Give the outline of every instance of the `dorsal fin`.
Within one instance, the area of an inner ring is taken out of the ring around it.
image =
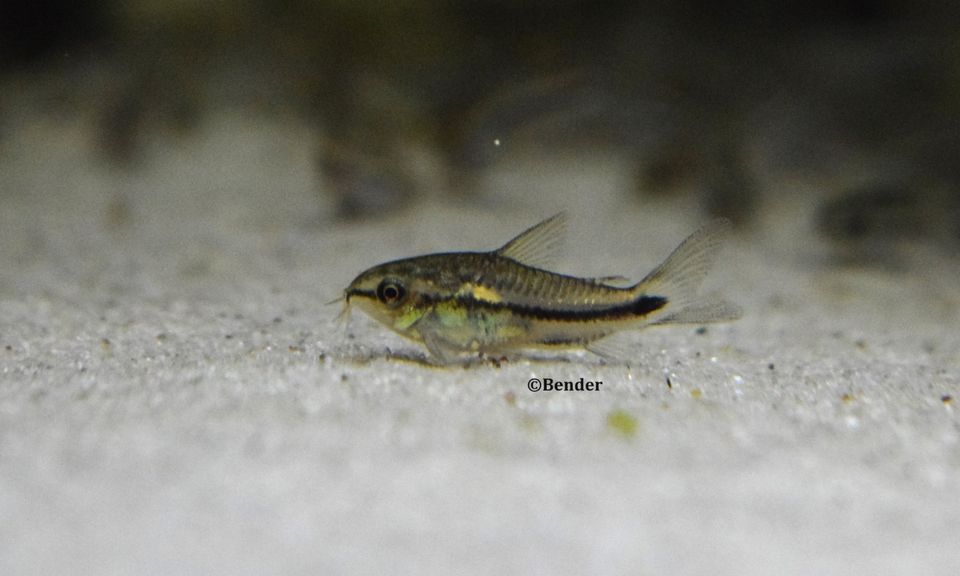
[[[561,212],[545,220],[526,230],[495,251],[496,254],[535,268],[547,268],[556,261],[563,247],[567,219],[565,213]]]

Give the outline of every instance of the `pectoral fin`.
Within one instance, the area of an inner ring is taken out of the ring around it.
[[[416,329],[428,350],[431,359],[435,364],[444,365],[456,362],[462,348],[448,338],[444,336],[446,328],[443,324],[442,319],[436,310],[432,310],[422,315],[415,325]]]

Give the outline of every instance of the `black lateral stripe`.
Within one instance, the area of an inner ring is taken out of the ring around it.
[[[553,309],[539,306],[519,305],[502,302],[492,302],[461,296],[456,298],[457,302],[467,307],[482,307],[499,310],[505,309],[517,315],[540,320],[567,321],[585,321],[614,320],[635,317],[642,317],[661,309],[668,303],[668,299],[660,296],[650,296],[644,295],[632,301],[621,304],[591,309]]]
[[[545,346],[582,346],[593,340],[580,337],[557,337],[550,337],[544,338],[538,341],[539,344]]]

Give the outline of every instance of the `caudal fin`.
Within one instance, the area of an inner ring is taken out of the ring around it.
[[[729,220],[719,219],[708,223],[689,236],[665,261],[633,288],[639,298],[646,295],[665,297],[669,302],[652,322],[656,324],[679,323],[699,323],[716,322],[737,319],[742,313],[739,307],[723,300],[716,294],[699,295],[699,290],[718,255],[730,228]]]

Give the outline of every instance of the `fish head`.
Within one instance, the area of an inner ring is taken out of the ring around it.
[[[442,293],[441,281],[446,275],[427,257],[420,257],[385,263],[366,270],[357,276],[345,290],[344,297],[348,306],[355,304],[372,318],[400,332],[405,332],[422,314],[428,310],[431,302],[435,301],[438,294]]]

